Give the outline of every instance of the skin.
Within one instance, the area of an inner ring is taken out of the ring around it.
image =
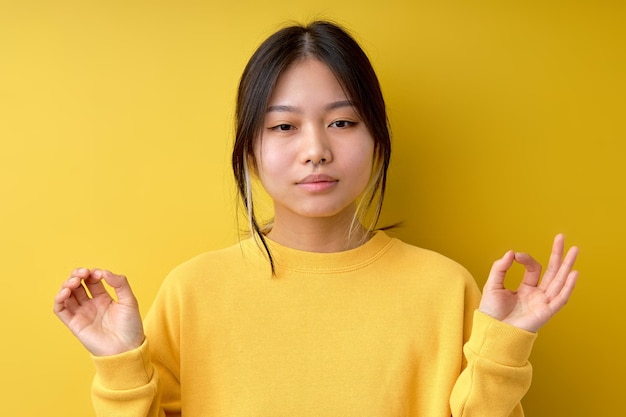
[[[374,139],[345,94],[340,84],[326,65],[318,60],[309,58],[294,64],[281,75],[270,98],[262,136],[255,141],[253,165],[262,184],[274,202],[274,223],[268,237],[286,246],[316,252],[335,252],[353,248],[359,244],[360,235],[353,236],[351,241],[346,242],[346,233],[354,216],[355,202],[370,180],[374,156]]]
[[[574,289],[578,276],[578,271],[574,271],[573,267],[578,254],[578,247],[571,247],[564,258],[564,237],[561,233],[554,238],[551,255],[545,273],[541,277],[542,267],[533,257],[525,253],[509,251],[500,259],[494,262],[487,281],[484,287],[479,309],[488,315],[522,329],[532,332],[536,332],[567,303]],[[506,273],[515,261],[525,267],[524,279],[516,291],[508,290],[504,285]]]
[[[73,270],[69,277],[63,284],[54,301],[54,312],[91,354],[98,356],[114,355],[134,349],[140,346],[145,339],[142,322],[137,301],[125,276],[117,275],[105,270],[78,268]],[[113,299],[104,286],[103,281],[112,287],[117,297],[117,302]]]
[[[374,142],[369,132],[347,100],[338,82],[325,65],[313,59],[306,59],[287,70],[280,78],[270,101],[263,134],[255,145],[253,167],[275,204],[275,222],[268,236],[281,244],[298,249],[320,252],[336,252],[354,247],[363,235],[358,234],[346,244],[346,233],[354,213],[356,199],[366,186],[371,174]],[[119,354],[139,347],[145,339],[138,303],[125,276],[99,269],[76,268],[62,285],[54,300],[54,313],[93,355],[100,356]],[[481,311],[497,319],[530,332],[536,332],[568,302],[579,274],[573,268],[578,252],[576,247],[570,248],[565,255],[564,236],[559,234],[555,238],[547,268],[542,277],[542,266],[528,254],[510,251],[494,263],[484,288],[480,306]],[[526,269],[520,288],[513,290],[505,288],[505,275],[515,261]],[[115,298],[108,293],[103,283],[107,283],[115,292]]]

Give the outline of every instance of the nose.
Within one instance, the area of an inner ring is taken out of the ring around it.
[[[332,152],[329,140],[326,134],[325,129],[321,128],[312,128],[302,137],[302,156],[301,158],[302,162],[306,164],[310,163],[315,166],[330,163],[332,160]]]

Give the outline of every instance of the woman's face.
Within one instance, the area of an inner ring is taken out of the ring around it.
[[[374,141],[369,131],[351,104],[334,75],[324,63],[311,57],[294,64],[281,75],[271,96],[265,117],[263,131],[254,148],[255,165],[260,180],[274,202],[275,220],[287,221],[305,218],[326,217],[347,215],[350,219],[355,209],[354,204],[369,182],[373,163]]]

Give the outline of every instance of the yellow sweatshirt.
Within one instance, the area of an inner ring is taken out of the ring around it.
[[[377,417],[460,417],[523,416],[519,403],[529,386],[532,372],[528,359],[535,335],[508,325],[475,311],[481,296],[473,279],[465,269],[441,255],[406,244],[380,231],[360,248],[338,253],[314,253],[299,251],[269,242],[276,261],[276,275],[272,277],[268,261],[252,239],[222,250],[203,254],[179,266],[166,279],[145,321],[146,343],[136,350],[110,357],[94,357],[97,371],[92,390],[97,416],[274,417],[340,416]]]

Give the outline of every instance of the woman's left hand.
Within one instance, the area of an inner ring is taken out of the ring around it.
[[[547,269],[541,278],[541,265],[528,254],[510,251],[494,263],[484,288],[479,310],[497,319],[527,331],[536,332],[555,314],[567,303],[574,289],[579,272],[572,270],[578,253],[578,247],[571,247],[564,258],[564,236],[560,234],[555,237],[549,262]],[[516,291],[507,290],[504,285],[505,276],[515,261],[523,265],[526,270],[521,284]]]

